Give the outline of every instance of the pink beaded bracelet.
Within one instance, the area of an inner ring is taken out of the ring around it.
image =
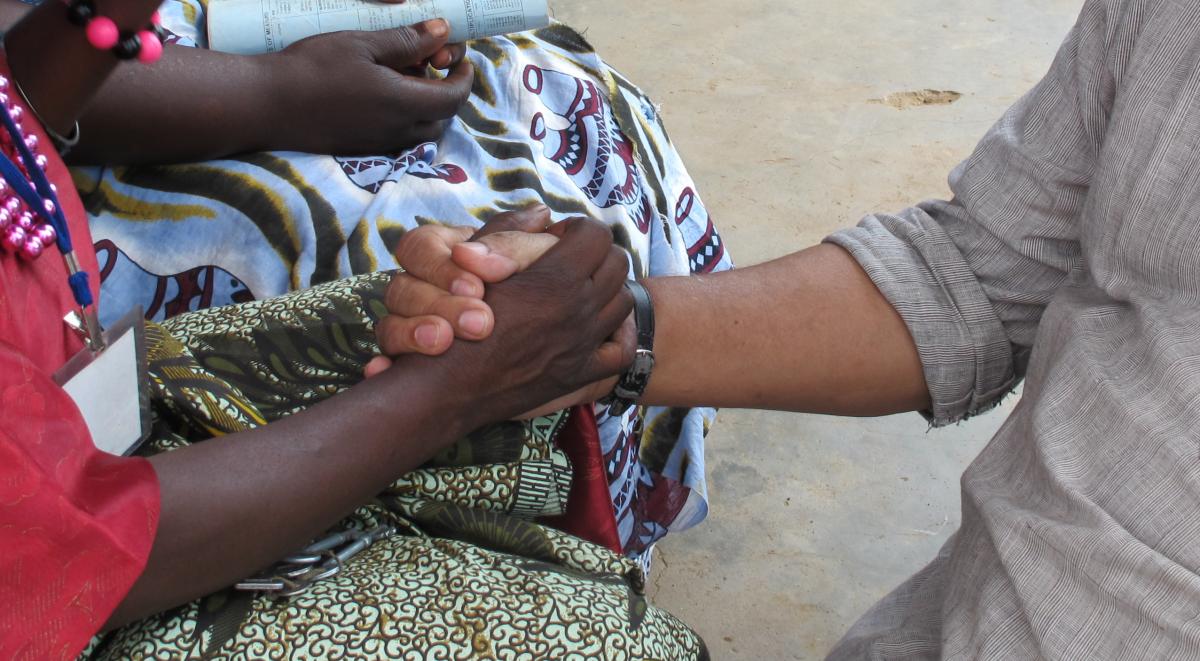
[[[84,28],[89,44],[100,50],[109,50],[118,58],[123,60],[136,59],[145,64],[156,62],[162,55],[164,38],[158,12],[154,13],[147,28],[137,31],[121,31],[112,19],[97,14],[94,2],[90,0],[71,0],[67,6],[68,21]]]

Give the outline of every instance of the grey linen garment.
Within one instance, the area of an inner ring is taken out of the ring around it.
[[[835,649],[831,658],[983,657],[997,659],[1200,658],[1200,289],[1200,0],[1089,0],[1045,79],[1009,111],[951,177],[953,202],[929,202],[895,215],[875,215],[828,240],[849,250],[903,316],[918,346],[931,394],[933,424],[948,424],[989,408],[1024,376],[1024,395],[1016,410],[962,478],[962,526],[933,562],[866,614]]]

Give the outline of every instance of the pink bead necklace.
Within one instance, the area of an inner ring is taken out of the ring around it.
[[[57,232],[51,224],[44,218],[56,212],[54,200],[42,199],[45,213],[34,212],[16,192],[9,181],[0,178],[0,247],[9,254],[16,254],[26,260],[33,260],[41,256],[57,240]],[[49,160],[41,151],[38,136],[26,130],[24,126],[25,113],[23,108],[13,103],[9,97],[10,80],[0,75],[0,101],[18,129],[18,136],[33,155],[36,166],[44,172]],[[33,179],[13,142],[14,137],[6,131],[0,131],[0,151],[19,167],[29,186],[33,187]],[[57,192],[55,185],[50,183],[51,190]]]
[[[24,261],[39,258],[51,244],[62,254],[67,283],[78,306],[86,342],[94,352],[104,348],[104,339],[97,319],[89,274],[82,268],[74,251],[69,224],[59,205],[56,186],[48,179],[45,172],[50,159],[40,152],[37,135],[25,129],[25,109],[9,101],[10,83],[19,90],[13,81],[0,76],[0,122],[4,130],[0,137],[0,229],[0,245],[5,252],[19,254]]]

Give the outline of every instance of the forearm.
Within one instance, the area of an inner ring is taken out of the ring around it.
[[[822,245],[758,266],[707,276],[651,279],[646,282],[654,300],[656,319],[656,366],[643,401],[648,404],[760,408],[870,417],[929,407],[929,397],[916,347],[902,319],[849,254],[833,245]],[[707,310],[711,313],[697,316],[696,310]]]
[[[432,382],[429,369],[403,363],[377,377],[298,414],[250,432],[216,438],[152,458],[161,486],[161,520],[146,569],[109,623],[111,627],[164,610],[225,587],[268,566],[301,547],[381,491],[394,479],[422,464],[475,423],[469,413],[481,408],[453,395],[463,390]]]
[[[272,58],[238,56],[208,50],[166,45],[161,59],[152,66],[132,65],[115,69],[79,117],[82,139],[69,155],[71,162],[109,164],[192,161],[281,147],[270,140],[282,133],[271,90],[278,77]],[[0,29],[7,29],[31,11],[31,7],[20,0],[0,0]],[[69,133],[73,119],[64,126],[52,126],[63,135]],[[58,8],[59,17],[65,24],[61,4],[47,1]],[[34,107],[50,122],[39,100]],[[22,77],[22,88],[30,88]]]
[[[241,56],[168,44],[160,61],[151,66],[126,67],[116,72],[100,90],[81,122],[82,140],[69,156],[76,163],[117,164],[157,163],[195,161],[286,146],[284,136],[288,125],[276,111],[275,98],[271,91],[280,74],[274,69],[275,56]]]

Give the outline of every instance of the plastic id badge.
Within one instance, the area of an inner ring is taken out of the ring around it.
[[[96,447],[102,451],[119,456],[128,456],[137,450],[148,437],[150,430],[150,398],[145,345],[144,313],[139,305],[110,329],[103,332],[107,347],[103,351],[94,352],[86,348],[72,358],[54,374],[54,379],[68,394],[80,410]]]

